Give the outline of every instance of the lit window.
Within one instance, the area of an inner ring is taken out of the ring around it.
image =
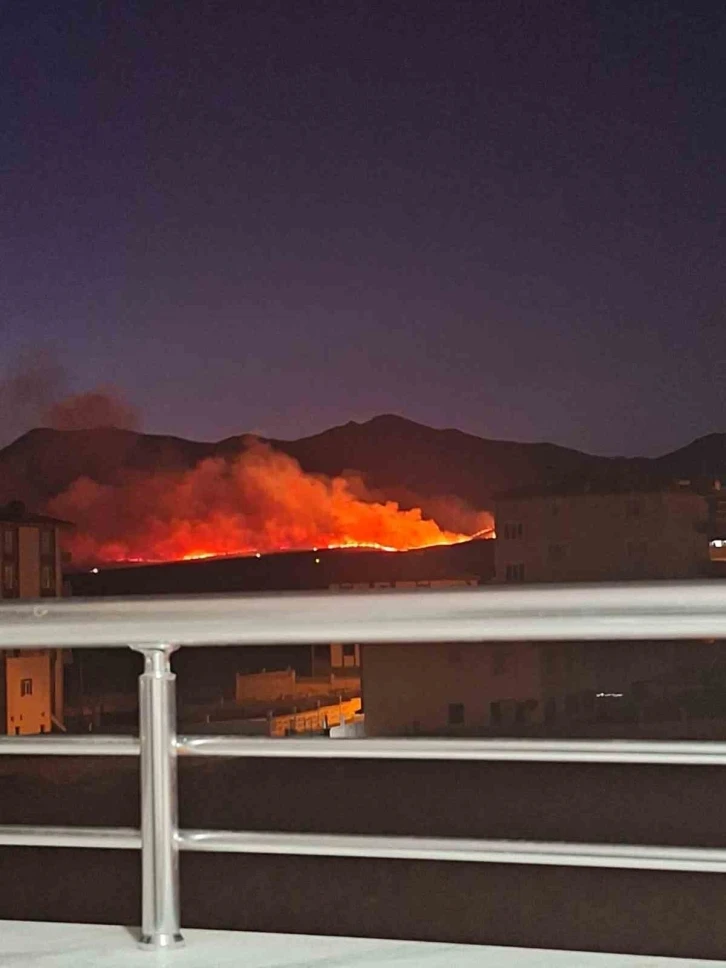
[[[20,680],[20,693],[21,697],[26,696],[31,696],[33,692],[33,682],[32,678],[25,678]]]

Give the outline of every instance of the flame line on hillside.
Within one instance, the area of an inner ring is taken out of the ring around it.
[[[76,523],[77,530],[69,546],[77,563],[181,561],[324,548],[330,549],[357,548],[386,551],[403,551],[465,542],[483,531],[472,528],[470,533],[446,530],[417,507],[405,509],[392,500],[367,500],[359,479],[306,474],[292,457],[255,441],[236,459],[208,458],[187,472],[127,473],[117,483],[105,484],[81,477],[48,505],[51,512]],[[471,516],[489,525],[492,519],[484,511]]]

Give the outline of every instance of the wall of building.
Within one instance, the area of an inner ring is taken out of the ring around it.
[[[362,651],[362,691],[367,735],[375,736],[474,731],[492,726],[506,726],[507,722],[518,717],[536,720],[542,715],[539,700],[542,695],[538,647],[527,644],[467,644],[364,645]]]
[[[320,732],[331,727],[353,721],[361,708],[361,698],[356,698],[338,703],[325,705],[313,710],[303,712],[280,715],[272,717],[269,722],[269,736],[279,736],[315,732]]]
[[[587,494],[509,499],[497,502],[496,581],[552,582],[678,579],[696,577],[703,574],[709,560],[708,536],[705,532],[708,510],[705,497],[686,491],[666,491],[658,493]]]
[[[15,656],[7,656],[6,661],[6,699],[7,733],[12,734],[34,734],[52,731],[51,702],[51,652],[33,653],[25,652]]]
[[[363,650],[363,700],[367,735],[455,734],[528,733],[538,731],[636,714],[667,692],[667,683],[683,684],[695,672],[700,677],[709,669],[714,682],[717,663],[726,669],[726,649],[718,644],[645,641],[617,642],[512,643],[508,645],[364,645]]]
[[[639,685],[644,687],[644,696],[648,689],[648,684],[663,676],[694,665],[707,669],[714,649],[704,643],[632,641],[549,643],[539,645],[541,656],[542,705],[545,721],[589,721],[597,718],[602,703],[619,698],[630,698],[637,693]]]

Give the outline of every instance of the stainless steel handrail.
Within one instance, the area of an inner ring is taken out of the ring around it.
[[[76,827],[12,825],[2,825],[0,829],[0,845],[9,846],[54,847],[110,849],[138,849],[142,846],[140,831],[134,828]]]
[[[710,766],[726,766],[726,743],[715,741],[551,740],[404,739],[350,739],[335,741],[327,739],[286,738],[283,743],[279,739],[210,735],[178,737],[174,747],[179,755],[191,757],[420,760],[557,762]],[[0,755],[139,756],[140,745],[137,737],[96,734],[77,736],[43,734],[36,736],[0,736]]]
[[[609,843],[570,843],[518,840],[322,834],[298,834],[217,830],[181,830],[176,837],[177,846],[183,851],[202,852],[383,859],[585,867],[598,868],[726,873],[726,849],[613,844]],[[131,828],[39,827],[14,825],[0,827],[0,846],[58,847],[100,849],[138,849],[141,845],[140,832]]]
[[[140,755],[142,780],[142,831],[120,828],[0,827],[0,845],[141,848],[143,873],[142,943],[150,948],[179,944],[178,850],[297,854],[726,872],[726,849],[389,837],[376,837],[177,830],[176,756],[254,756],[542,761],[686,765],[725,765],[726,744],[660,742],[416,740],[271,740],[213,736],[176,738],[174,709],[175,679],[168,662],[172,650],[181,645],[347,642],[480,642],[524,640],[726,638],[726,596],[720,583],[659,584],[336,594],[237,596],[204,598],[0,603],[0,648],[132,647],[144,654],[145,668],[140,678],[140,738],[88,736],[1,737],[0,754],[65,755]]]
[[[726,598],[721,581],[621,585],[546,586],[527,588],[466,588],[450,590],[244,595],[176,598],[53,600],[36,603],[9,601],[0,604],[0,644],[5,648],[146,646],[160,642],[172,642],[177,646],[280,644],[308,644],[332,642],[423,642],[531,640],[726,638]]]
[[[140,745],[138,737],[96,734],[84,735],[69,735],[42,734],[19,736],[0,736],[0,755],[44,755],[85,756],[139,756]]]
[[[716,741],[550,740],[402,739],[351,739],[341,740],[293,738],[280,739],[204,735],[178,737],[174,746],[179,755],[197,757],[423,760],[553,762],[710,766],[726,766],[726,743]],[[43,734],[36,736],[0,737],[0,755],[139,756],[140,745],[137,737],[96,734],[77,736]]]
[[[726,743],[718,742],[602,740],[585,741],[438,739],[344,739],[340,740],[289,738],[282,742],[278,739],[204,735],[178,737],[177,750],[180,755],[188,756],[343,759],[426,760],[557,762],[630,764],[701,765],[726,766]]]

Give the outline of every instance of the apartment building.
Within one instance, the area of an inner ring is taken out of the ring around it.
[[[500,497],[496,504],[495,581],[503,583],[586,582],[684,579],[707,575],[710,560],[709,523],[711,517],[708,498],[685,484],[659,490],[604,490],[584,486],[576,490],[545,493],[515,493]]]
[[[13,502],[0,508],[0,600],[57,598],[63,595],[63,563],[62,536],[70,524],[48,516],[29,513],[21,502]],[[47,732],[63,727],[63,686],[64,654],[61,650],[7,651],[0,653],[0,729],[9,734],[31,734]]]

